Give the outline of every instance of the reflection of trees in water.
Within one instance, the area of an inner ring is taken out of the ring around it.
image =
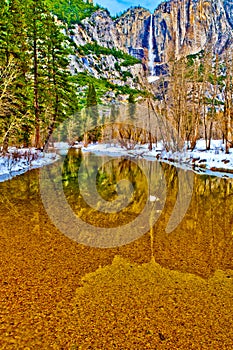
[[[209,251],[208,254],[210,261],[214,268],[219,263],[225,263],[232,261],[233,245],[232,239],[233,221],[232,213],[233,211],[233,179],[225,179],[206,177],[196,177],[196,186],[197,190],[194,196],[195,200],[201,202],[197,209],[192,209],[197,211],[197,220],[198,226],[202,231],[203,235],[208,236]]]
[[[160,263],[165,264],[169,261],[169,266],[174,269],[179,259],[183,268],[185,272],[188,268],[190,272],[197,272],[203,275],[209,274],[214,270],[223,266],[233,267],[232,257],[233,247],[232,233],[233,229],[233,216],[232,218],[233,204],[232,198],[233,194],[233,179],[226,179],[216,178],[209,176],[203,176],[195,175],[192,199],[187,212],[180,224],[172,233],[166,235],[165,230],[176,201],[178,193],[178,176],[176,168],[167,164],[162,164],[167,184],[167,194],[166,203],[163,212],[154,228],[154,254],[156,258]]]
[[[79,168],[82,160],[82,154],[81,150],[77,150],[72,148],[70,148],[67,155],[64,160],[62,170],[62,177],[63,181],[70,181],[71,178],[76,178],[78,175]]]
[[[178,228],[167,237],[168,241],[181,230],[186,235],[192,233],[191,242],[197,241],[201,243],[203,234],[209,237],[208,242],[211,242],[210,236],[214,237],[214,241],[222,236],[231,238],[232,224],[232,219],[231,214],[233,207],[233,180],[216,178],[208,176],[203,176],[195,175],[192,199],[189,209]],[[97,173],[96,183],[99,194],[106,200],[112,201],[117,198],[116,184],[124,179],[128,179],[133,186],[134,190],[134,195],[131,203],[124,212],[126,214],[138,214],[142,209],[150,189],[151,183],[156,184],[157,194],[164,190],[164,184],[158,176],[158,171],[156,170],[157,162],[147,162],[143,159],[141,162],[147,163],[148,172],[145,176],[138,165],[129,159],[110,159],[107,157],[103,157],[103,162]],[[82,160],[82,152],[71,149],[63,164],[63,175],[65,191],[69,201],[74,203],[77,209],[77,198],[79,198],[81,208],[87,208],[90,214],[93,210],[80,199],[79,187],[77,179],[80,165]],[[158,222],[155,226],[159,233],[165,235],[165,229],[177,199],[178,189],[178,175],[175,167],[162,162],[160,165],[166,180],[166,204]],[[92,171],[96,171],[94,157],[89,156],[85,162],[85,169],[86,173],[82,174],[82,180],[91,175]],[[188,186],[185,182],[182,186]]]
[[[80,216],[84,219],[93,224],[103,225],[107,227],[112,225],[116,226],[127,223],[135,218],[142,211],[147,199],[147,180],[145,175],[137,164],[128,159],[114,159],[106,157],[102,157],[102,164],[100,167],[96,162],[96,156],[89,156],[85,157],[84,170],[79,174],[82,159],[86,156],[73,150],[70,150],[63,164],[63,173],[64,189],[66,197],[76,214]],[[118,195],[117,190],[117,185],[123,180],[128,180],[131,184],[134,190],[132,199],[127,207],[123,209],[120,213],[102,213],[86,204],[80,192],[79,181],[82,181],[82,188],[85,187],[85,181],[87,184],[86,190],[88,196],[88,181],[97,173],[97,177],[95,178],[97,190],[101,197],[106,201],[112,201],[117,200]]]
[[[142,195],[147,193],[147,180],[139,166],[135,163],[128,159],[114,159],[103,164],[97,175],[97,186],[101,194],[107,199],[108,194],[108,190],[114,187],[118,183],[122,180],[127,179],[132,185],[134,189],[135,194],[134,196],[134,200],[138,201]],[[115,190],[115,196],[117,193]]]

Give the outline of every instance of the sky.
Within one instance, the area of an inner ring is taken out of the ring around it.
[[[136,6],[140,5],[148,9],[152,12],[153,12],[158,5],[158,4],[162,2],[162,0],[94,0],[94,3],[97,3],[103,7],[107,8],[113,16],[122,12],[132,6]]]

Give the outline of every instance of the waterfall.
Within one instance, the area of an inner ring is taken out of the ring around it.
[[[153,16],[151,13],[150,20],[149,37],[148,57],[148,64],[150,75],[153,76],[154,74],[154,60],[155,56],[153,52]]]

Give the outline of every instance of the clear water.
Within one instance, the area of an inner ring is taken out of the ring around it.
[[[37,169],[0,184],[1,194],[0,250],[1,280],[0,349],[215,349],[231,349],[233,345],[233,332],[229,324],[233,310],[233,217],[233,180],[206,176],[194,175],[191,201],[183,219],[171,233],[165,232],[179,195],[179,174],[176,168],[168,164],[149,162],[138,163],[129,159],[112,159],[85,154],[84,164],[87,171],[79,172],[84,155],[73,150],[60,164],[50,166],[48,174],[53,174],[53,184],[58,180],[55,166],[60,166],[62,177],[62,186],[66,200],[75,215],[93,226],[104,228],[123,227],[136,219],[146,205],[148,196],[151,195],[150,207],[157,216],[152,228],[129,243],[110,248],[99,248],[81,244],[71,239],[56,227],[46,211],[42,202],[40,188],[41,170]],[[87,175],[95,174],[96,159],[101,166],[97,178],[97,188],[104,204],[115,201],[119,207],[127,202],[117,202],[119,192],[115,184],[121,184],[123,193],[128,194],[129,189],[133,191],[125,208],[118,212],[106,213],[90,206],[86,202],[89,196]],[[127,187],[129,183],[119,182],[126,178],[133,184],[133,188]],[[125,231],[123,237],[127,237],[130,232]],[[80,194],[80,180],[82,185]]]

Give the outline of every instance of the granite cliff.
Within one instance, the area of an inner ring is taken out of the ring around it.
[[[229,0],[170,0],[160,4],[154,12],[151,20],[151,15],[148,10],[139,7],[130,9],[114,21],[106,10],[98,10],[89,18],[84,19],[81,24],[76,24],[72,30],[72,38],[78,47],[94,41],[103,47],[120,49],[141,60],[144,66],[144,72],[148,66],[149,49],[153,51],[154,63],[154,74],[160,74],[164,63],[173,58],[178,58],[185,55],[194,54],[212,45],[217,53],[221,54],[225,49],[233,44],[233,1]],[[150,26],[152,26],[152,47],[149,47],[149,40]],[[109,68],[113,72],[115,61],[112,65],[109,61]],[[138,66],[136,71],[141,71]],[[79,64],[76,68],[81,69]]]

